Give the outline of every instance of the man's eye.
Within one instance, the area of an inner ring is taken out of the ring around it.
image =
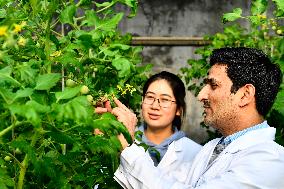
[[[218,87],[218,85],[213,83],[214,84],[210,84],[211,88],[214,89]]]

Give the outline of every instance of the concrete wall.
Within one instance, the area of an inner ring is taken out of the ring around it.
[[[189,37],[196,36],[201,37],[207,34],[212,34],[222,31],[223,25],[221,22],[221,18],[223,13],[232,11],[234,8],[241,7],[245,14],[249,9],[250,1],[222,0],[149,0],[139,0],[139,6],[137,16],[131,19],[124,19],[119,26],[122,33],[130,33],[136,36],[170,36]],[[174,73],[179,73],[179,68],[187,66],[187,59],[198,58],[194,53],[194,52],[197,47],[185,46],[145,46],[143,52],[143,64],[154,64],[153,72],[155,73],[164,70],[170,71]],[[201,105],[189,91],[187,97],[188,109],[187,118],[185,122],[184,129],[192,139],[200,143],[206,140],[207,135],[204,129],[200,128],[200,123],[202,120],[202,110]],[[125,7],[122,6],[117,9],[128,11]]]

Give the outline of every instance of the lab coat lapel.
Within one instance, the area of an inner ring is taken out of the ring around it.
[[[176,161],[178,160],[177,152],[178,153],[183,149],[181,149],[182,147],[180,142],[178,141],[173,141],[169,146],[167,151],[163,158],[159,164],[159,165],[157,166],[161,168],[166,167],[172,164]]]

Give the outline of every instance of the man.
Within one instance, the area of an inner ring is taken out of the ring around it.
[[[198,95],[198,99],[204,104],[204,120],[205,124],[214,127],[222,133],[223,137],[215,139],[207,143],[197,155],[188,174],[180,177],[186,177],[186,183],[181,183],[178,178],[173,178],[165,174],[151,164],[145,161],[145,152],[143,148],[133,144],[128,147],[124,144],[124,149],[121,154],[121,164],[119,169],[120,173],[124,174],[130,184],[134,187],[137,182],[143,183],[143,188],[163,189],[172,188],[180,189],[185,188],[210,189],[251,189],[255,188],[270,189],[277,189],[284,188],[284,148],[273,141],[275,136],[275,128],[270,127],[265,120],[265,117],[271,108],[276,97],[282,79],[282,75],[278,66],[271,63],[268,57],[261,51],[250,48],[221,48],[213,51],[210,61],[211,68],[205,81],[205,85]],[[127,127],[133,133],[134,124],[126,121],[127,116],[121,113],[122,111],[115,110],[113,112]],[[117,109],[126,108],[117,101],[118,105]],[[129,120],[134,120],[133,114],[129,114]]]

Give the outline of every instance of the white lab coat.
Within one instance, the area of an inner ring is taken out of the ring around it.
[[[167,151],[162,159],[158,165],[155,169],[162,171],[166,177],[171,177],[176,178],[180,182],[185,182],[187,178],[186,177],[189,173],[190,167],[194,158],[197,153],[201,150],[202,146],[197,143],[186,137],[183,137],[178,140],[172,142],[168,147]],[[132,180],[131,181],[132,177],[127,178],[127,172],[123,169],[121,164],[115,173],[114,177],[117,182],[124,188],[131,189],[139,189],[146,188],[143,183],[136,180],[136,179]],[[143,160],[142,164],[146,162],[152,166],[154,166],[153,162],[148,152],[145,153],[144,148],[142,156]],[[131,179],[129,180],[126,179]]]
[[[127,173],[126,178],[134,185],[137,183],[143,183],[143,188],[156,189],[188,189],[192,188],[201,189],[284,189],[284,148],[273,141],[275,134],[275,128],[270,127],[251,131],[240,137],[227,146],[221,154],[209,165],[208,164],[210,158],[216,145],[220,139],[215,139],[207,143],[196,156],[193,162],[189,173],[185,172],[186,182],[180,182],[177,178],[169,177],[151,165],[143,161],[143,154],[145,154],[141,148],[135,145],[130,146],[123,151],[121,155],[121,168]]]

